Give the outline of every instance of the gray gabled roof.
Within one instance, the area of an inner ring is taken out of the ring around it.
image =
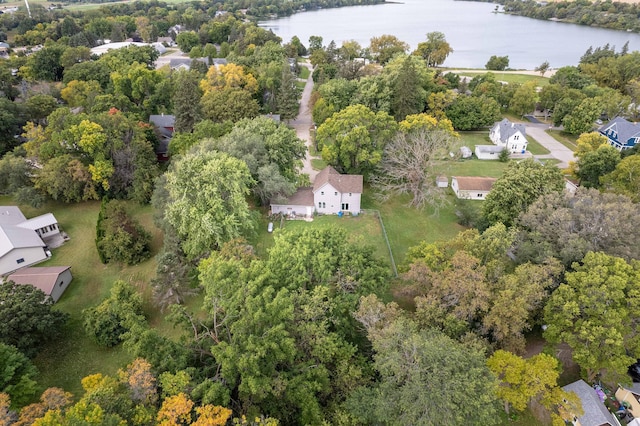
[[[492,130],[495,130],[496,127],[499,127],[500,134],[500,138],[501,142],[506,142],[508,139],[510,137],[519,131],[522,135],[526,137],[526,128],[525,124],[513,123],[506,118],[501,121],[495,123]]]
[[[174,127],[175,123],[175,115],[161,114],[163,115],[150,115],[149,121],[158,127],[167,128]]]
[[[34,230],[39,228],[32,228],[32,226],[40,224],[41,219],[50,217],[54,220],[53,224],[57,222],[51,213],[32,219],[34,222],[28,221],[17,206],[0,206],[0,258],[12,250],[18,248],[41,247],[45,247],[45,244]]]
[[[598,130],[602,133],[606,133],[607,130],[612,129],[617,133],[618,137],[618,141],[623,144],[632,138],[640,137],[640,126],[637,125],[621,117],[616,117],[608,123],[602,126]]]
[[[615,420],[602,401],[594,389],[583,380],[579,380],[563,387],[562,389],[568,392],[574,392],[580,398],[584,414],[578,417],[581,426],[587,426],[616,425]]]

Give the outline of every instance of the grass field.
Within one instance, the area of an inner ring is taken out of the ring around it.
[[[527,136],[528,144],[526,149],[534,155],[543,155],[550,154],[549,150],[543,146],[537,141],[530,136]]]
[[[303,65],[299,65],[299,69],[300,69],[298,76],[300,78],[305,80],[308,79],[310,72],[310,71],[307,67]]]
[[[37,210],[26,206],[20,206],[25,216],[29,217],[48,212],[55,214],[61,228],[70,236],[70,241],[52,251],[52,259],[37,266],[54,266],[71,265],[73,280],[55,307],[70,314],[70,320],[63,333],[64,338],[51,343],[42,350],[34,361],[40,372],[38,382],[44,388],[58,386],[77,395],[82,393],[80,379],[93,373],[115,374],[118,368],[124,367],[132,358],[121,346],[109,349],[99,347],[86,335],[82,326],[82,310],[98,303],[108,294],[114,281],[121,279],[133,284],[143,295],[145,312],[151,324],[169,337],[177,333],[173,326],[165,321],[162,315],[150,302],[151,293],[148,283],[155,274],[156,262],[153,257],[138,265],[132,266],[112,264],[104,265],[100,262],[95,246],[95,228],[100,205],[98,201],[75,204],[49,203]],[[129,203],[129,211],[152,235],[152,249],[155,256],[162,244],[162,234],[153,224],[152,207]],[[15,204],[9,197],[1,197],[0,204]]]
[[[530,81],[535,81],[537,86],[541,87],[549,84],[549,79],[544,77],[533,75],[525,74],[505,73],[497,71],[477,70],[478,71],[470,70],[466,70],[458,73],[461,76],[472,77],[489,72],[493,73],[498,81],[503,81],[509,83],[517,83],[521,84],[526,83]]]
[[[548,133],[555,139],[566,147],[574,151],[576,150],[577,146],[576,141],[577,137],[558,130],[548,130]]]

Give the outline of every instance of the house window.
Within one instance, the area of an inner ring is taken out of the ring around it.
[[[62,287],[64,283],[63,279],[61,282],[60,280],[59,286]]]
[[[338,194],[338,192],[334,192],[334,195],[337,196]]]
[[[25,261],[24,258],[21,258],[16,260],[17,264],[25,263],[23,262]]]
[[[347,203],[343,203],[342,206],[342,210],[347,210],[348,212],[349,208],[349,204]]]
[[[352,193],[349,193],[349,197],[353,196],[352,195]]]
[[[484,196],[482,195],[484,194],[481,193],[477,194],[478,199],[479,198],[482,198]]]
[[[319,202],[318,204],[318,208],[322,208],[322,202]]]
[[[324,195],[324,191],[321,191],[321,195]]]
[[[326,208],[326,202],[323,202],[322,205],[323,208]]]
[[[54,227],[54,226],[55,225],[50,225],[49,228],[52,232],[55,228]]]

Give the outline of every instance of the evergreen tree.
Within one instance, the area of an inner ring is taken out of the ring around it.
[[[399,73],[394,85],[394,96],[392,102],[392,107],[396,120],[403,120],[407,115],[416,114],[422,112],[424,108],[424,99],[422,99],[421,94],[423,91],[420,85],[420,80],[416,70],[411,60],[405,59],[403,62],[401,72]]]
[[[176,132],[191,132],[195,124],[201,119],[200,100],[202,96],[202,92],[199,86],[200,77],[197,72],[189,71],[182,71],[175,74],[175,88],[173,98],[175,121],[175,126],[174,128]]]
[[[282,78],[279,90],[276,95],[276,101],[277,109],[282,119],[293,119],[298,115],[300,90],[296,84],[296,78],[290,69],[288,63],[283,65],[282,74]]]

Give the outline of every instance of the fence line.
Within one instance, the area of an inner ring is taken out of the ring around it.
[[[382,217],[379,210],[371,209],[363,209],[363,211],[368,212],[373,212],[378,217],[381,227],[383,234],[390,256],[392,269],[395,277],[398,277],[398,274],[393,254],[389,241],[388,237],[383,221]]]

